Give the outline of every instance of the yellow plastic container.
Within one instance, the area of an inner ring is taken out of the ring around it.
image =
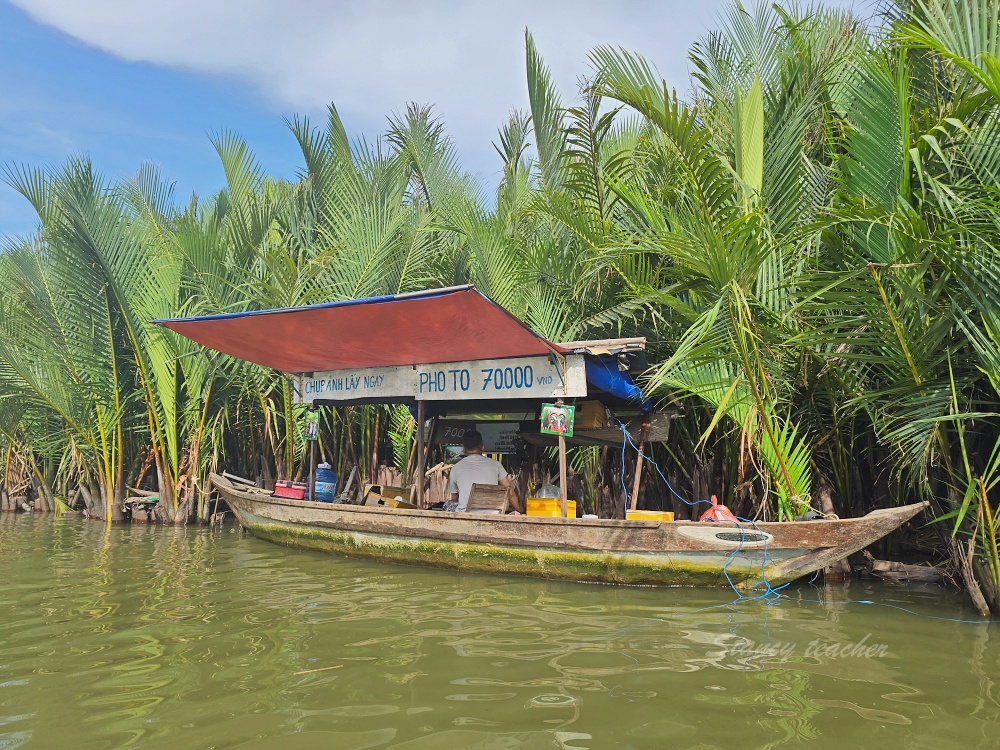
[[[627,520],[663,521],[670,522],[674,521],[674,512],[643,510],[628,510],[626,514]]]
[[[575,417],[575,427],[582,429],[596,429],[603,428],[608,426],[608,417],[607,410],[601,402],[594,400],[581,402],[577,407]]]
[[[553,517],[561,517],[561,500],[558,498],[527,498],[527,516]],[[567,504],[567,516],[571,518],[576,518],[576,502],[568,499]]]

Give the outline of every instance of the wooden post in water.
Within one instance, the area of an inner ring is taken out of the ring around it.
[[[417,423],[416,427],[417,435],[417,469],[414,479],[417,483],[416,498],[416,503],[417,507],[422,509],[424,507],[423,498],[423,492],[425,468],[425,452],[424,448],[425,438],[424,434],[425,418],[425,401],[417,401]]]
[[[632,492],[629,504],[629,510],[636,510],[638,496],[644,461],[644,445],[648,432],[648,422],[644,420],[640,430],[637,459],[635,470]]]

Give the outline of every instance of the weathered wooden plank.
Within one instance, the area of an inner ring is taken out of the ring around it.
[[[574,352],[605,353],[634,352],[645,350],[646,337],[623,338],[590,340],[575,341],[559,343],[558,346]]]

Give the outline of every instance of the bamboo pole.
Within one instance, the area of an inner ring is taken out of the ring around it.
[[[316,476],[317,472],[317,440],[310,440],[310,462],[308,492],[308,499],[311,503],[315,501]]]
[[[648,421],[644,420],[640,430],[637,459],[635,470],[631,497],[629,503],[629,509],[634,511],[636,508],[641,479],[644,461],[644,445],[648,432]]]
[[[559,458],[561,514],[562,518],[567,518],[568,514],[568,492],[566,442],[564,434],[558,435]]]
[[[408,485],[415,491],[414,477],[416,469],[416,455],[417,445],[415,440],[411,445],[410,451],[408,455],[402,482],[404,487]]]
[[[561,518],[568,518],[568,490],[567,463],[565,435],[561,433],[558,436],[559,469],[560,471],[560,486]],[[562,406],[565,402],[560,398],[555,402],[556,406]],[[565,387],[565,368],[563,368],[563,382]]]
[[[424,447],[425,441],[424,431],[425,421],[425,401],[417,401],[417,469],[415,480],[417,482],[416,503],[418,508],[424,508],[423,497],[423,491],[425,467],[425,451]]]
[[[419,460],[417,456],[417,445],[420,436],[413,444],[407,464],[407,471],[404,480],[409,481],[410,491],[408,500],[412,503],[416,504],[416,492],[418,484],[423,485],[423,482],[417,483],[416,478],[417,468],[416,464]],[[427,462],[431,450],[436,432],[437,421],[438,417],[435,416],[430,419],[430,427],[426,430],[423,451],[424,471],[426,475]]]
[[[372,437],[372,484],[379,484],[379,467],[378,452],[380,436],[380,429],[381,411],[376,410],[375,428]]]

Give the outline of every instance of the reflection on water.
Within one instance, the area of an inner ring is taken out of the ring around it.
[[[135,526],[106,531],[98,523],[5,515],[0,520],[0,748],[276,749],[497,750],[640,748],[890,747],[907,749],[1000,748],[998,688],[1000,657],[995,626],[938,621],[879,606],[836,603],[844,599],[874,600],[941,617],[972,618],[957,594],[883,586],[799,587],[777,606],[754,602],[729,607],[733,593],[717,590],[621,588],[474,575],[375,564],[274,546],[233,529],[216,531]]]

